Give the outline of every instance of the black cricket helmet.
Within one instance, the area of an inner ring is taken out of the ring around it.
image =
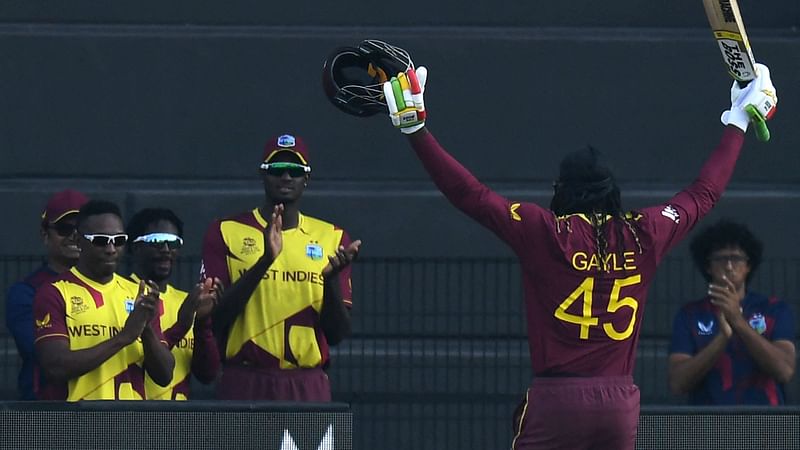
[[[329,100],[339,109],[349,114],[360,117],[368,117],[387,110],[382,85],[400,72],[404,72],[414,67],[413,63],[407,51],[382,41],[369,39],[363,41],[356,47],[341,47],[334,50],[324,62],[322,80],[325,93]]]

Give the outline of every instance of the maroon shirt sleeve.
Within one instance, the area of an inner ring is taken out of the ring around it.
[[[482,183],[444,149],[428,131],[424,130],[409,136],[410,143],[436,186],[454,206],[492,231],[507,243],[513,245],[524,242],[524,228],[517,212],[522,204],[512,202],[493,191]]]
[[[216,277],[220,279],[224,287],[229,287],[231,282],[228,270],[226,258],[228,254],[228,250],[224,242],[221,231],[219,220],[215,220],[208,228],[203,241],[200,280],[210,277]]]
[[[191,370],[195,377],[201,382],[205,384],[211,383],[215,380],[220,368],[220,355],[215,338],[212,333],[212,328],[211,317],[201,320],[196,320],[194,327],[194,339],[195,339],[192,357],[192,365]]]
[[[164,339],[170,349],[172,349],[175,345],[181,341],[188,331],[188,328],[181,326],[180,322],[178,321],[171,327],[164,332]]]
[[[165,336],[160,323],[160,318],[164,313],[164,307],[163,300],[159,299],[158,306],[159,310],[157,314],[154,316],[150,323],[150,327],[158,339],[169,348],[171,348],[168,343]]]
[[[66,325],[66,307],[59,291],[51,284],[44,284],[36,292],[33,302],[33,321],[32,325],[34,333],[34,342],[45,339],[68,339],[68,333]],[[41,368],[37,363],[34,368],[34,389],[37,400],[51,400],[66,401],[68,394],[66,383],[55,383],[44,380]]]
[[[659,259],[683,238],[697,223],[700,219],[708,213],[721,197],[732,175],[744,141],[744,133],[736,127],[728,126],[724,131],[720,142],[705,162],[697,179],[685,189],[663,204],[643,209],[641,213],[651,219],[647,221],[651,226],[656,245]]]
[[[42,339],[54,337],[64,339],[68,339],[68,332],[66,324],[66,307],[60,292],[51,284],[47,284],[42,286],[37,290],[33,300],[34,336],[34,343]]]

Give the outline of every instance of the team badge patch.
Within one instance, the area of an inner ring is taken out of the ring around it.
[[[287,135],[282,135],[278,137],[277,141],[277,145],[280,147],[287,148],[295,147],[296,143],[296,140],[294,136],[286,134]]]
[[[661,215],[668,218],[676,223],[680,223],[680,216],[678,211],[671,205],[666,205],[662,211],[661,210]]]
[[[747,320],[749,324],[757,333],[762,334],[766,331],[766,321],[763,315],[759,313],[756,313]]]
[[[134,309],[134,300],[132,299],[125,299],[124,303],[126,312],[131,313]]]
[[[698,320],[697,325],[698,335],[706,336],[711,335],[713,334],[714,322],[714,320],[711,320],[706,324]]]
[[[323,249],[319,244],[315,243],[311,243],[306,245],[306,256],[311,259],[316,261],[317,260],[321,260],[323,257]]]

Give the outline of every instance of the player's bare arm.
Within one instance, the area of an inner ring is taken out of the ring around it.
[[[350,316],[344,304],[342,297],[338,274],[356,259],[360,250],[361,240],[356,240],[345,247],[340,245],[335,254],[329,257],[329,264],[323,269],[322,274],[324,278],[323,297],[323,303],[320,315],[320,321],[327,340],[330,345],[335,345],[351,334],[351,323]]]
[[[178,326],[185,334],[197,320],[203,320],[208,317],[217,305],[221,293],[223,288],[220,279],[216,278],[207,278],[197,283],[183,301],[178,312]]]
[[[265,252],[251,268],[246,271],[240,278],[224,291],[214,315],[214,323],[215,329],[226,329],[244,309],[247,303],[266,272],[280,253],[283,245],[281,232],[283,224],[284,205],[280,204],[274,206],[268,225],[264,232]]]
[[[682,353],[673,353],[669,355],[668,364],[668,374],[670,391],[677,395],[685,394],[691,391],[707,374],[715,365],[719,357],[723,352],[731,336],[724,333],[718,333],[711,342],[698,353],[694,355]]]

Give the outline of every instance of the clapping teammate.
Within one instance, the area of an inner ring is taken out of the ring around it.
[[[124,230],[119,208],[114,203],[93,200],[82,206],[77,216],[77,240],[80,253],[76,265],[37,291],[33,304],[35,345],[38,361],[49,383],[59,384],[63,389],[48,391],[43,400],[140,400],[145,398],[144,378],[145,372],[160,386],[167,386],[172,378],[174,359],[165,342],[158,319],[159,301],[158,286],[151,282],[142,281],[137,284],[115,273],[121,255],[128,238]]]
[[[268,400],[325,402],[331,400],[330,384],[325,370],[329,359],[328,345],[336,345],[350,334],[351,283],[350,278],[351,265],[359,251],[361,240],[352,241],[344,230],[330,223],[301,213],[299,204],[310,178],[309,152],[301,138],[286,134],[269,139],[259,168],[264,191],[264,200],[261,206],[213,223],[209,227],[203,244],[203,276],[220,278],[226,288],[214,316],[215,333],[225,344],[223,374],[217,388],[217,397],[226,400]]]
[[[216,304],[222,288],[219,280],[209,278],[198,284],[188,293],[173,286],[169,281],[183,242],[183,223],[172,210],[160,208],[146,208],[136,213],[129,221],[127,230],[131,243],[128,247],[133,257],[134,270],[130,277],[137,282],[143,279],[152,281],[158,285],[159,295],[163,305],[160,320],[165,339],[175,359],[175,366],[171,383],[166,386],[160,386],[147,375],[145,386],[147,399],[160,400],[187,400],[190,396],[190,374],[194,375],[200,382],[208,384],[214,381],[220,367],[220,357],[215,338],[212,333],[211,313]]]

